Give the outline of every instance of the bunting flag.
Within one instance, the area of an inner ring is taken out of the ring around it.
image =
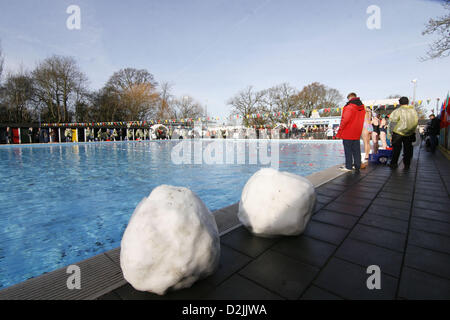
[[[226,121],[234,117],[234,115],[227,117],[220,117],[216,116],[210,117],[200,117],[195,119],[191,118],[173,119],[151,119],[144,121],[128,121],[110,122],[74,123],[44,123],[40,126],[47,127],[71,127],[120,126],[149,126],[163,123],[168,125],[177,123],[188,124],[192,124],[196,121],[200,122],[207,121]],[[317,108],[306,110],[306,109],[272,112],[250,114],[235,114],[236,119],[240,119],[244,118],[249,119],[261,119],[278,118],[281,120],[285,121],[287,116],[288,117],[294,118],[298,116],[309,116],[313,113],[326,114],[332,114],[333,112],[339,115],[342,110],[342,107],[331,108],[328,107],[324,108]],[[447,97],[441,107],[441,119],[445,118],[445,122],[448,126],[448,118],[447,114],[450,114],[448,106],[449,102],[449,96],[447,93]],[[387,110],[388,105],[371,105],[367,107],[374,111],[381,109]],[[418,100],[418,106],[422,105],[426,101],[428,105],[433,99],[427,99],[425,100]],[[399,104],[396,102],[393,105],[395,109]]]

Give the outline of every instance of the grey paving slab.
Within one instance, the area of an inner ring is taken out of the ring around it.
[[[439,211],[450,214],[450,209],[447,203],[444,203],[438,200],[434,201],[427,201],[419,200],[415,199],[413,205],[414,207],[418,208],[422,208],[426,209],[431,208],[436,211]]]
[[[355,264],[337,258],[333,258],[320,273],[314,284],[346,299],[355,299],[359,300],[368,299],[394,299],[395,297],[398,279],[385,274],[381,274],[381,290],[374,289],[370,291],[367,286],[367,280],[371,274],[367,274],[367,269]]]
[[[372,201],[372,199],[362,198],[358,198],[353,195],[349,194],[345,194],[340,196],[335,199],[336,202],[345,203],[350,203],[359,206],[363,207],[367,207]]]
[[[319,271],[319,269],[310,265],[306,264],[274,251],[269,250],[238,273],[252,280],[266,288],[270,289],[286,299],[298,299],[306,288],[307,288]]]
[[[412,217],[411,219],[411,223],[410,227],[414,229],[428,232],[433,233],[435,233],[450,237],[450,223],[443,222],[434,220],[419,218],[421,217]]]
[[[438,251],[445,253],[450,254],[450,237],[444,236],[438,234],[430,233],[414,229],[411,229],[409,233],[408,243],[414,245],[424,248],[426,248]]]
[[[382,191],[384,192],[380,192],[379,197],[380,198],[388,199],[393,200],[410,202],[412,199],[413,194],[412,193],[404,194],[394,193],[386,192]]]
[[[321,194],[317,194],[317,198],[316,198],[318,202],[325,203],[327,203],[333,200],[335,198],[333,197],[329,197]]]
[[[419,270],[449,279],[450,279],[450,255],[422,248],[412,245],[408,245],[406,252],[405,261],[405,265]]]
[[[154,293],[136,290],[128,283],[113,291],[123,300],[192,300],[196,300],[205,299],[208,295],[215,287],[204,281],[200,281],[195,283],[191,287],[175,291],[168,290],[164,295],[158,295]]]
[[[434,220],[443,222],[450,223],[450,215],[446,213],[439,211],[432,210],[428,209],[418,208],[413,208],[412,212],[412,216],[415,217],[419,217],[425,219]]]
[[[439,201],[439,203],[444,204],[446,205],[449,211],[450,211],[450,198],[445,196],[447,195],[443,192],[442,192],[440,197],[424,194],[417,192],[414,195],[414,199],[417,200],[423,201],[428,204],[427,209],[433,206],[433,205],[435,201]]]
[[[322,267],[330,257],[336,249],[337,247],[329,243],[318,240],[303,235],[296,237],[286,237],[273,246],[271,250],[278,252],[297,260],[318,267]]]
[[[311,286],[303,295],[300,300],[343,300],[342,298],[337,296],[337,295],[331,293],[316,286]]]
[[[354,216],[349,215],[323,209],[319,211],[314,215],[312,219],[316,221],[322,222],[338,226],[343,228],[350,229],[355,225],[358,220],[358,218]]]
[[[208,282],[215,286],[219,285],[221,283],[236,272],[238,271],[248,264],[253,259],[227,246],[222,244],[221,249],[221,253],[219,266],[217,271],[212,275],[204,280]]]
[[[241,226],[235,230],[225,235],[221,238],[221,242],[234,249],[251,257],[256,257],[261,254],[269,248],[279,240],[278,238],[265,238],[253,236],[245,227]]]
[[[414,269],[407,267],[405,267],[402,274],[399,291],[399,297],[414,300],[430,299],[437,300],[450,300],[450,281],[446,279],[434,276],[430,274]]]
[[[408,222],[406,221],[388,217],[377,215],[369,215],[365,214],[358,223],[379,228],[395,232],[406,234],[408,229]]]
[[[368,192],[363,190],[353,189],[345,192],[341,195],[351,198],[353,197],[356,198],[360,198],[372,200],[377,196],[377,192]]]
[[[336,245],[339,245],[344,239],[347,235],[350,230],[343,228],[311,220],[308,225],[304,232],[304,235]]]
[[[353,230],[349,236],[349,237],[354,239],[363,241],[383,247],[389,249],[398,251],[403,252],[405,244],[406,239],[406,235],[382,229],[364,225],[358,224]]]
[[[364,206],[360,206],[354,205],[347,203],[333,202],[324,207],[327,210],[338,212],[355,216],[359,217],[360,216],[361,216],[366,209],[368,207]]]
[[[323,189],[317,189],[317,194],[322,195],[336,197],[343,193],[341,192],[343,191],[339,191],[330,189],[321,188]]]
[[[247,279],[235,273],[233,276],[217,287],[205,297],[208,299],[215,300],[284,300],[283,298],[276,294],[262,287],[254,282]]]
[[[402,188],[389,186],[384,186],[386,187],[382,188],[382,192],[396,194],[409,195],[411,194],[411,190],[406,190]]]
[[[404,210],[410,210],[411,204],[410,202],[400,201],[399,200],[383,199],[379,198],[374,200],[372,205],[375,206],[379,206],[384,208],[388,207],[389,208],[394,208]]]
[[[405,210],[394,208],[389,208],[378,205],[371,205],[368,209],[365,215],[371,215],[373,214],[402,220],[409,221],[410,216],[410,212],[409,210]]]
[[[362,266],[366,268],[371,265],[378,265],[383,272],[397,278],[399,277],[402,263],[403,255],[402,253],[383,248],[378,246],[352,239],[346,239],[342,245],[339,248],[335,255],[337,257]]]

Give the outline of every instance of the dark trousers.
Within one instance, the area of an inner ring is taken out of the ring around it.
[[[359,170],[361,166],[361,159],[360,144],[360,140],[343,140],[344,149],[345,155],[345,167],[350,170],[352,170],[353,164],[357,170]]]
[[[432,153],[434,153],[438,144],[439,141],[438,140],[437,135],[433,134],[428,135],[430,136],[430,148]]]
[[[410,165],[413,154],[413,148],[412,143],[414,139],[415,135],[405,136],[400,135],[393,132],[392,136],[393,154],[391,164],[397,165],[400,154],[403,146],[403,162],[405,167],[409,167]]]

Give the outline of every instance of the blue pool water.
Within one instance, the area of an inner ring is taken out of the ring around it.
[[[145,142],[130,142],[19,146],[0,146],[0,289],[96,255],[119,246],[123,233],[136,205],[158,185],[165,184],[187,187],[196,192],[212,211],[239,201],[242,189],[246,182],[259,168],[267,166],[249,164],[248,141],[235,141],[231,143],[246,145],[246,165],[231,164],[227,165],[190,164],[178,165],[171,162],[171,150],[177,141],[149,141]],[[285,141],[279,143],[279,169],[304,176],[344,162],[342,141],[311,142]]]

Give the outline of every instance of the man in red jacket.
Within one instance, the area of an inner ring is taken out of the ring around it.
[[[338,138],[343,139],[343,142],[345,154],[345,167],[340,168],[343,171],[351,171],[354,163],[356,172],[358,172],[361,166],[360,139],[363,127],[365,115],[365,107],[355,93],[351,93],[346,97],[349,100],[343,109],[339,130],[336,136]]]

